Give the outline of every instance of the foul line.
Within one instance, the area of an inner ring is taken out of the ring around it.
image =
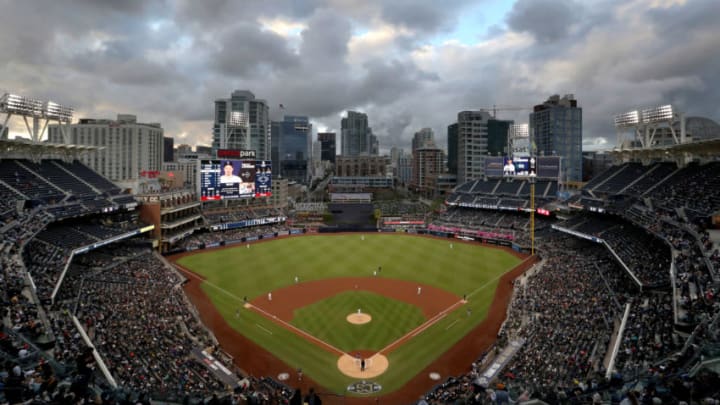
[[[459,320],[457,319],[454,321],[445,328],[445,330],[447,330],[455,325]]]
[[[201,277],[189,270],[188,270],[176,263],[174,263],[177,268],[184,273],[196,279],[202,283],[205,283],[210,286],[239,301],[243,301],[241,298],[218,286]]]
[[[272,320],[290,330],[320,344],[320,345],[330,349],[333,351],[342,355],[347,353],[312,335],[278,318],[274,315],[252,304],[246,303],[246,308],[253,309],[263,315],[268,319]],[[208,281],[203,279],[197,275],[177,264],[176,263],[177,268],[186,273],[194,278],[215,288],[227,295],[239,301],[243,301],[239,297]],[[265,329],[267,331],[272,334],[272,333]],[[259,324],[258,326],[262,328]]]
[[[261,329],[270,334],[271,335],[273,335],[273,333],[269,330],[265,328],[259,324],[256,323],[256,326]]]
[[[395,346],[420,334],[444,318],[450,312],[460,305],[466,304],[466,300],[461,300],[456,302],[444,310],[438,313],[419,326],[391,343],[375,354],[381,354],[390,350]],[[333,351],[342,355],[347,355],[349,354],[291,324],[266,311],[259,307],[246,303],[246,307],[255,310],[263,315],[268,319],[274,321],[284,327],[317,343]],[[242,301],[239,297],[216,285],[200,277],[191,271],[184,268],[176,263],[174,263],[177,268],[183,272],[200,281],[206,283],[212,287],[237,300]],[[503,276],[505,272],[490,280],[467,295],[468,298],[487,287]],[[271,334],[273,333],[257,324],[256,325]],[[521,264],[532,258],[532,255],[521,262]],[[446,330],[453,326],[457,320],[445,329]]]
[[[377,353],[382,353],[388,351],[395,346],[411,338],[416,336],[430,327],[439,321],[458,306],[463,304],[462,300],[456,302],[444,310],[435,315],[419,326],[388,345],[384,348],[378,351]]]
[[[263,315],[267,318],[293,331],[298,334],[310,339],[342,355],[347,353],[316,337],[304,331],[268,312],[257,306],[251,304],[249,309],[253,309]]]
[[[508,273],[506,272],[495,277],[481,286],[474,290],[466,296],[468,297],[468,298],[487,287]],[[528,261],[534,258],[534,256],[530,256],[525,259],[519,264],[514,267],[510,271],[514,270],[514,269]]]

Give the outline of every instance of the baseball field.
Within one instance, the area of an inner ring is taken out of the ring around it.
[[[383,388],[375,395],[385,395],[399,389],[485,320],[502,276],[523,261],[519,256],[505,250],[447,239],[391,234],[346,234],[288,237],[183,255],[175,263],[202,281],[200,287],[220,317],[222,323],[286,364],[294,380],[298,370],[325,390],[347,396],[348,385],[361,379],[372,380]],[[237,358],[237,362],[242,368],[253,363],[251,358]],[[478,353],[467,353],[468,365]]]

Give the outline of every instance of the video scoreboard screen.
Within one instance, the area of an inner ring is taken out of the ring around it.
[[[546,179],[557,180],[560,175],[560,167],[561,161],[560,157],[554,156],[542,156],[538,157],[520,156],[515,156],[511,157],[507,156],[503,157],[487,157],[485,160],[485,176],[490,177],[536,177]]]
[[[206,201],[243,198],[266,197],[271,196],[272,170],[271,161],[263,160],[242,160],[224,159],[222,160],[201,160],[200,165],[200,197],[202,201]]]
[[[504,158],[503,172],[503,176],[536,176],[536,159],[533,157],[516,156],[512,158],[508,157]]]

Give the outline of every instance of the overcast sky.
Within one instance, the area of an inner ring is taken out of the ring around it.
[[[408,148],[414,131],[431,126],[441,147],[446,147],[446,129],[461,110],[501,105],[530,108],[553,94],[574,94],[583,108],[585,149],[614,145],[613,115],[628,110],[671,103],[686,113],[720,119],[720,0],[386,0],[300,0],[66,1],[0,0],[0,93],[11,92],[75,107],[75,117],[114,118],[117,113],[136,114],[141,122],[161,122],[167,135],[182,143],[210,145],[214,99],[228,97],[233,89],[248,89],[269,102],[272,119],[280,119],[283,113],[310,116],[316,130],[338,131],[344,110],[365,111],[384,152],[393,146]],[[498,112],[498,117],[527,123],[529,110]],[[25,132],[23,121],[15,120],[11,132]]]

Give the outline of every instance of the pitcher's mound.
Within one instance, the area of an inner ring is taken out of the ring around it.
[[[377,353],[365,359],[365,369],[361,371],[361,360],[348,354],[344,354],[338,359],[337,364],[339,370],[346,375],[355,378],[363,378],[361,379],[372,378],[381,375],[387,370],[389,363],[387,357],[379,353]]]
[[[346,318],[347,322],[351,323],[352,324],[357,324],[357,325],[369,323],[372,319],[371,315],[364,313],[350,313]]]

